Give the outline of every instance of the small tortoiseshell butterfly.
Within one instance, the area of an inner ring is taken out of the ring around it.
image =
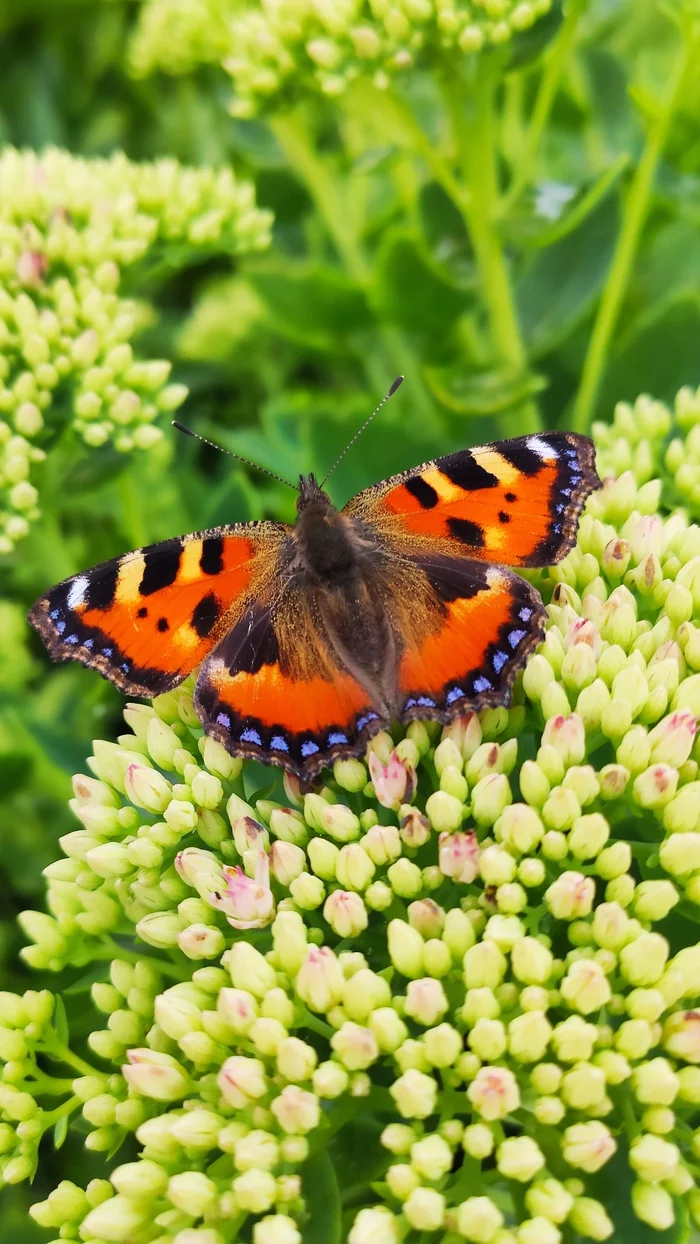
[[[336,758],[362,754],[370,737],[392,721],[431,718],[446,722],[467,709],[507,704],[516,673],[542,637],[545,611],[537,590],[504,566],[545,567],[561,560],[573,544],[586,496],[599,485],[591,440],[579,435],[552,431],[457,452],[398,475],[358,494],[339,512],[312,475],[300,478],[295,526],[266,521],[232,525],[164,541],[111,560],[61,583],[35,604],[28,616],[55,660],[73,658],[98,671],[129,696],[150,697],[172,690],[200,665],[193,702],[204,729],[231,752],[285,767],[306,782]]]

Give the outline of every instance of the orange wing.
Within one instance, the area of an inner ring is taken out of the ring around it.
[[[587,438],[573,433],[549,432],[496,443],[449,455],[383,482],[355,496],[343,512],[373,526],[397,550],[408,554],[419,547],[441,548],[446,553],[492,563],[526,567],[544,567],[562,559],[575,542],[578,520],[588,494],[601,485],[595,470],[594,444]]]
[[[195,690],[195,708],[207,734],[217,739],[230,751],[284,767],[307,781],[338,757],[361,754],[371,736],[389,723],[368,692],[338,660],[310,593],[287,583],[278,594],[251,600],[203,666]]]
[[[545,610],[537,590],[511,571],[471,560],[428,555],[414,558],[412,602],[423,601],[421,608],[407,601],[395,611],[401,655],[397,673],[397,715],[403,722],[424,716],[446,722],[467,709],[508,704],[515,676],[543,635]]]
[[[224,527],[158,543],[104,563],[57,585],[33,606],[28,619],[45,641],[53,660],[74,659],[98,671],[128,695],[145,697],[160,694],[177,686],[210,651],[227,628],[233,603],[260,581],[273,575],[290,529],[272,522]]]

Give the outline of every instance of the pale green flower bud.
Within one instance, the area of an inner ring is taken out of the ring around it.
[[[700,1103],[700,1068],[696,1067],[684,1067],[678,1070],[679,1087],[678,1096],[682,1101],[694,1104]]]
[[[563,1222],[568,1216],[573,1205],[574,1198],[561,1182],[550,1177],[535,1181],[525,1194],[525,1204],[530,1214],[534,1217],[539,1217],[558,1224]]]
[[[398,829],[394,826],[375,825],[363,837],[357,849],[364,849],[370,860],[375,866],[384,866],[399,858],[402,848]],[[340,858],[342,860],[343,854],[353,848],[343,847]],[[341,873],[337,873],[339,881]],[[366,888],[356,886],[352,888]]]
[[[573,823],[568,840],[570,853],[577,859],[584,860],[595,858],[603,848],[610,835],[610,830],[607,820],[599,812],[577,817]]]
[[[499,1146],[496,1152],[496,1163],[499,1171],[507,1178],[516,1180],[520,1182],[529,1182],[534,1176],[545,1165],[545,1158],[536,1142],[532,1138],[525,1136],[507,1138]]]
[[[547,989],[540,986],[531,985],[525,987],[520,993],[519,1004],[524,1011],[546,1011],[550,1003],[550,993]]]
[[[446,1013],[449,1005],[442,985],[439,980],[429,977],[416,980],[411,980],[408,986],[405,1005],[405,1013],[424,1027],[430,1027],[436,1024]]]
[[[406,1201],[411,1194],[420,1184],[419,1176],[413,1168],[406,1163],[396,1163],[388,1168],[386,1175],[386,1181],[392,1195],[401,1201]]]
[[[404,899],[411,899],[419,896],[423,888],[423,882],[420,868],[405,857],[398,860],[388,868],[386,876],[395,894]]]
[[[584,1123],[575,1124],[565,1129],[563,1136],[562,1155],[565,1161],[572,1167],[593,1173],[600,1169],[615,1153],[617,1146],[607,1126],[598,1120]]]
[[[244,990],[262,999],[268,991],[274,988],[276,981],[275,971],[267,962],[262,954],[246,942],[236,942],[224,955],[222,962],[229,972],[235,988]]]
[[[365,1022],[376,1008],[388,1006],[391,1000],[391,990],[388,981],[363,966],[346,981],[343,994],[343,1007],[349,1018],[361,1023]]]
[[[375,1062],[379,1055],[379,1048],[374,1032],[370,1029],[351,1022],[345,1022],[331,1039],[331,1045],[343,1065],[350,1071],[364,1070]]]
[[[507,961],[498,946],[492,941],[483,941],[469,948],[466,952],[463,959],[463,976],[464,982],[468,989],[487,987],[493,990],[501,983],[505,975],[507,967]]]
[[[331,805],[322,799],[320,807],[318,827],[331,836],[336,842],[345,843],[352,842],[359,838],[361,829],[359,819],[348,807],[342,804]],[[321,797],[307,796],[305,802],[304,809],[306,821],[313,826],[314,822],[310,821],[306,810],[309,799]]]
[[[586,1022],[578,1016],[570,1016],[564,1021],[556,1025],[553,1031],[551,1041],[557,1056],[563,1062],[569,1062],[586,1061],[590,1059],[595,1041],[598,1035],[598,1030],[595,1025]],[[554,1090],[539,1088],[540,1092],[550,1092]]]
[[[445,918],[445,911],[433,899],[424,899],[408,905],[409,924],[420,933],[426,939],[440,937],[444,926]]]
[[[580,959],[570,964],[567,974],[560,984],[560,992],[569,1005],[583,1014],[587,1014],[598,1010],[611,999],[611,988],[599,963],[592,959]]]
[[[542,885],[545,879],[546,871],[544,864],[541,859],[533,858],[528,859],[523,859],[518,866],[517,873],[518,878],[522,885],[528,888],[536,888]]]
[[[157,771],[143,764],[132,763],[127,766],[124,776],[124,787],[127,798],[137,807],[153,813],[164,813],[171,799],[171,787],[169,782]]]
[[[282,1130],[292,1135],[300,1134],[304,1135],[318,1127],[320,1119],[320,1108],[318,1098],[313,1094],[294,1085],[287,1085],[271,1104],[270,1108]]]
[[[480,1161],[491,1155],[495,1144],[492,1130],[486,1124],[480,1123],[468,1125],[464,1130],[461,1141],[464,1152]]]
[[[606,880],[612,880],[627,872],[631,864],[631,848],[627,842],[617,841],[602,850],[596,860],[596,870],[599,876]]]
[[[463,758],[461,750],[454,739],[445,736],[435,749],[434,760],[435,767],[439,777],[446,768],[453,767],[461,772],[463,763]]]
[[[602,1069],[589,1063],[579,1063],[564,1074],[560,1090],[561,1096],[565,1103],[572,1109],[584,1111],[594,1107],[604,1098],[606,1089],[606,1081]]]
[[[683,786],[663,810],[663,825],[668,834],[696,831],[700,826],[700,782],[691,782]]]
[[[199,923],[193,923],[179,933],[177,939],[177,944],[180,950],[190,959],[210,959],[220,957],[226,946],[226,941],[222,932],[216,927]]]
[[[467,989],[464,1003],[461,1010],[461,1018],[469,1027],[473,1027],[480,1018],[492,1019],[498,1017],[500,1013],[500,1005],[492,989],[488,987],[479,987]]]
[[[270,851],[270,870],[280,885],[287,887],[303,872],[306,866],[306,856],[304,851],[294,844],[282,841],[277,841],[272,844]]]
[[[335,890],[324,903],[323,912],[324,918],[338,936],[344,939],[356,937],[367,928],[368,918],[366,907],[360,895],[349,891]]]
[[[603,800],[608,801],[618,798],[623,794],[630,777],[630,772],[623,765],[611,764],[603,767],[599,774],[600,790],[600,795]]]
[[[316,1053],[310,1045],[296,1037],[287,1037],[281,1043],[276,1052],[276,1061],[278,1073],[291,1082],[303,1082],[310,1079],[318,1061]]]
[[[454,795],[442,790],[439,790],[430,795],[426,802],[425,811],[432,827],[438,832],[451,833],[461,825],[465,810],[463,802]]]
[[[467,1038],[469,1046],[482,1061],[495,1061],[500,1058],[505,1051],[507,1043],[505,1026],[500,1019],[479,1018],[470,1031]]]
[[[119,1194],[104,1201],[89,1212],[81,1224],[81,1232],[85,1238],[99,1238],[109,1241],[126,1241],[136,1232],[140,1231],[149,1218],[150,1210],[148,1203],[134,1201],[125,1196]]]
[[[389,1091],[401,1116],[405,1118],[426,1118],[434,1112],[437,1098],[437,1084],[433,1077],[421,1072],[414,1068],[409,1068],[394,1082]]]
[[[389,956],[394,967],[404,976],[415,979],[421,976],[423,969],[423,952],[424,944],[421,935],[406,922],[399,920],[393,920],[389,923],[387,932]]]
[[[405,1124],[392,1123],[386,1126],[381,1134],[381,1144],[395,1155],[408,1154],[416,1138],[416,1135],[413,1128]]]
[[[521,768],[519,776],[519,783],[521,792],[528,805],[539,808],[543,805],[551,789],[551,782],[536,761],[530,760],[525,760]]]
[[[542,818],[546,826],[550,829],[560,831],[569,829],[581,815],[581,807],[574,792],[560,785],[554,787],[542,807]]]
[[[656,984],[663,972],[668,958],[669,946],[665,938],[656,933],[643,933],[620,951],[620,969],[627,980],[632,984],[638,986],[647,986]]]
[[[307,931],[299,912],[282,911],[277,914],[272,926],[273,941],[275,953],[281,970],[292,976],[298,972],[306,956],[307,948]]]
[[[253,1244],[302,1244],[302,1236],[294,1220],[289,1216],[282,1214],[274,1214],[258,1220],[253,1227]]]
[[[477,1244],[489,1244],[496,1239],[497,1234],[504,1222],[503,1214],[490,1197],[486,1196],[476,1196],[468,1198],[456,1207],[455,1224],[458,1234],[462,1237]]]
[[[359,1211],[348,1236],[348,1244],[399,1244],[400,1237],[398,1223],[393,1214],[385,1207],[381,1206],[376,1208],[366,1208]]]
[[[630,1147],[629,1162],[633,1170],[644,1180],[653,1183],[669,1178],[674,1172],[680,1160],[680,1152],[677,1146],[657,1136],[646,1133],[634,1139]]]
[[[455,798],[462,803],[466,800],[468,793],[468,785],[466,780],[459,770],[453,766],[449,766],[445,768],[440,776],[440,790],[447,793]]]
[[[520,1063],[534,1063],[543,1058],[552,1033],[552,1028],[544,1013],[532,1009],[512,1019],[508,1026],[508,1049],[512,1056]]]
[[[218,1196],[216,1184],[200,1171],[185,1171],[170,1178],[167,1191],[168,1198],[175,1207],[188,1214],[197,1217],[203,1216],[217,1205]]]
[[[568,1217],[568,1221],[574,1231],[588,1239],[600,1241],[610,1238],[614,1232],[614,1227],[603,1206],[600,1202],[588,1197],[575,1197]]]
[[[399,811],[400,838],[407,847],[416,849],[424,845],[430,840],[431,834],[430,820],[416,809],[403,804]]]
[[[561,1238],[561,1233],[551,1221],[545,1218],[539,1217],[523,1221],[517,1231],[517,1244],[560,1244]]]
[[[369,855],[358,842],[343,846],[340,851],[336,863],[336,878],[345,889],[361,891],[367,888],[375,874],[375,866]]]
[[[566,871],[546,891],[544,897],[549,910],[556,919],[572,920],[587,916],[591,912],[595,891],[595,884],[593,880],[573,871]]]
[[[318,947],[313,945],[308,948],[305,960],[298,973],[295,983],[296,991],[304,1003],[314,1012],[324,1013],[341,1002],[345,983],[341,966],[333,951],[327,947]]]
[[[622,1023],[615,1034],[615,1043],[617,1050],[627,1058],[635,1060],[644,1057],[655,1042],[652,1028],[646,1020],[627,1020]]]
[[[339,1097],[347,1090],[349,1082],[348,1072],[336,1062],[328,1061],[321,1064],[313,1073],[312,1082],[313,1091],[318,1097],[332,1100]]]
[[[636,916],[641,920],[653,922],[665,919],[668,914],[679,900],[679,895],[673,883],[663,880],[645,881],[636,886],[634,898],[634,908]]]
[[[334,779],[340,787],[352,793],[358,793],[363,790],[368,780],[367,768],[359,759],[345,759],[334,762]]]
[[[595,910],[591,930],[596,943],[601,947],[615,951],[619,950],[626,943],[629,933],[629,920],[623,908],[618,903],[602,903]]]
[[[336,876],[337,863],[340,852],[339,848],[325,838],[315,837],[308,843],[307,852],[310,864],[315,875],[325,881],[335,880]]]
[[[560,1067],[553,1063],[541,1063],[531,1069],[530,1080],[533,1087],[538,1094],[552,1094],[558,1091],[561,1083],[563,1073]]]
[[[453,1159],[452,1149],[440,1135],[432,1134],[419,1139],[412,1144],[410,1152],[411,1156],[411,1164],[420,1176],[431,1181],[436,1181],[449,1172],[451,1168]]]
[[[507,851],[495,844],[482,851],[479,857],[479,873],[487,886],[500,886],[515,879],[517,868],[516,862]]]
[[[684,833],[673,833],[660,845],[659,856],[662,867],[668,872],[675,876],[683,877],[700,870],[700,832],[688,832]]]
[[[326,896],[325,888],[320,878],[304,871],[289,884],[289,893],[295,904],[303,910],[311,911],[321,906]]]
[[[234,1193],[236,1206],[249,1213],[261,1214],[270,1209],[275,1202],[277,1194],[277,1186],[273,1176],[270,1172],[261,1170],[248,1170],[235,1178],[231,1185]]]
[[[419,1187],[410,1194],[403,1207],[403,1213],[407,1221],[417,1230],[433,1232],[439,1229],[443,1224],[445,1213],[445,1197],[434,1189]]]
[[[274,807],[270,815],[270,829],[273,835],[279,840],[289,842],[302,847],[306,846],[308,838],[308,830],[300,813],[291,808],[280,808]],[[285,790],[290,775],[285,773]]]
[[[633,784],[633,796],[636,803],[643,808],[654,809],[665,807],[673,798],[676,793],[678,782],[678,771],[665,764],[657,764],[648,768],[636,778]]]
[[[669,1062],[665,1058],[657,1057],[634,1068],[631,1081],[635,1095],[640,1103],[655,1105],[670,1106],[678,1093],[680,1085],[679,1079]]]
[[[517,1081],[512,1071],[504,1067],[484,1066],[479,1069],[467,1090],[467,1095],[474,1109],[487,1121],[494,1121],[505,1117],[519,1108],[520,1102],[520,1094]]]
[[[148,944],[159,948],[168,949],[177,946],[179,933],[183,930],[183,920],[175,912],[155,912],[143,917],[136,925],[136,932],[141,939]]]
[[[367,1021],[368,1025],[376,1037],[379,1047],[383,1052],[394,1053],[405,1042],[408,1035],[408,1029],[397,1013],[391,1006],[375,1008]]]
[[[385,911],[390,906],[394,899],[394,895],[392,889],[383,882],[373,882],[365,892],[364,897],[366,905],[370,910],[377,911]]]
[[[504,811],[512,802],[512,793],[508,779],[504,774],[493,773],[486,776],[477,783],[472,792],[472,815],[475,822],[478,826],[486,827],[494,825]]]
[[[669,1194],[664,1188],[640,1181],[633,1183],[631,1194],[632,1206],[636,1217],[658,1231],[666,1230],[673,1226],[675,1219],[673,1200]]]

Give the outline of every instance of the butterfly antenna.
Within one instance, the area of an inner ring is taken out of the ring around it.
[[[204,437],[178,421],[173,419],[172,426],[182,433],[234,458],[253,469],[263,473],[298,492],[298,486],[289,482],[282,477],[262,466],[247,459],[234,451],[228,449]]]
[[[396,392],[404,381],[404,375],[399,375],[394,381],[386,394],[371,414],[354,435],[331,467],[320,486],[323,487],[330,476],[335,470],[350,449],[366,429],[381,409],[386,403]]]

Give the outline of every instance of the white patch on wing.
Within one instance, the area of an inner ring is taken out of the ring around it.
[[[79,575],[73,581],[67,595],[67,605],[72,611],[84,603],[86,591],[89,586],[89,580],[87,576],[83,575]]]
[[[556,459],[558,456],[557,452],[553,447],[537,436],[530,436],[527,440],[527,447],[544,460]]]

